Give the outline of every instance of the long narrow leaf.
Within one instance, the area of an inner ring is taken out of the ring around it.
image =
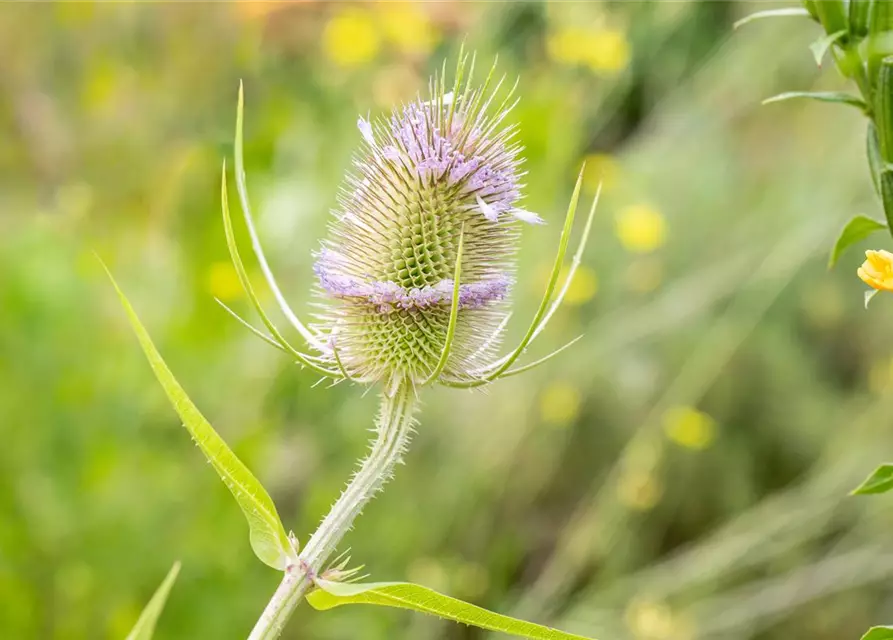
[[[767,18],[788,16],[805,17],[809,17],[809,13],[806,9],[800,8],[780,8],[761,11],[751,14],[735,22],[732,28],[736,29],[755,20]]]
[[[862,111],[866,111],[867,107],[866,103],[856,96],[841,92],[804,92],[794,91],[792,92],[786,92],[773,96],[762,101],[763,105],[794,99],[798,99],[802,98],[815,100],[823,102],[838,103],[856,107]]]
[[[859,495],[885,493],[893,489],[893,464],[889,463],[885,463],[877,467],[867,479],[858,487],[851,492],[854,495]]]
[[[190,399],[163,360],[130,303],[107,268],[102,264],[118,294],[136,336],[158,380],[189,433],[236,499],[248,522],[251,547],[260,560],[273,568],[284,570],[294,553],[293,549],[270,496],[250,471],[237,457],[213,428]]]
[[[584,637],[496,613],[437,592],[425,587],[410,583],[390,582],[360,584],[327,581],[318,579],[316,583],[319,588],[309,593],[306,598],[310,605],[318,610],[326,610],[346,604],[368,604],[400,608],[428,614],[485,629],[537,640],[591,640]]]
[[[179,561],[174,563],[172,567],[143,610],[131,632],[127,636],[126,640],[152,640],[158,619],[163,609],[171,589],[178,575],[181,566]]]
[[[862,636],[861,640],[893,640],[893,626],[877,626],[872,628]]]

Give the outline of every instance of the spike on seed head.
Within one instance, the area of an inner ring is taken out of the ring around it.
[[[492,70],[485,84],[476,87],[469,76],[462,84],[466,59],[460,56],[454,91],[445,92],[444,77],[433,77],[428,100],[417,99],[375,123],[361,116],[357,123],[364,143],[354,162],[355,173],[346,178],[327,240],[323,242],[314,268],[325,305],[319,317],[321,330],[330,336],[329,348],[337,351],[338,365],[360,381],[383,381],[390,387],[404,381],[418,383],[442,372],[453,378],[468,377],[492,351],[495,342],[489,339],[500,324],[513,280],[519,221],[542,223],[537,215],[517,207],[521,194],[520,146],[514,140],[515,128],[503,125],[513,89],[493,108],[501,82],[491,91]],[[457,313],[451,336],[451,306],[458,272]],[[449,353],[445,363],[439,362],[445,348]],[[456,265],[462,240],[461,264]]]

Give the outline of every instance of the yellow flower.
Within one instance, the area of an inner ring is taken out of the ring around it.
[[[584,265],[580,265],[576,271],[574,277],[567,291],[564,299],[564,303],[569,306],[575,306],[583,304],[592,299],[597,292],[599,283],[598,278],[594,270]],[[559,275],[559,283],[563,284],[566,280],[569,269],[565,267]]]
[[[628,65],[630,57],[630,48],[626,35],[622,30],[607,28],[585,28],[577,26],[566,26],[552,33],[547,40],[547,50],[550,57],[557,62],[569,65],[586,65],[594,72],[612,74],[622,71]]]
[[[866,260],[857,271],[857,275],[867,284],[876,290],[893,291],[893,254],[884,250],[868,250],[866,253]]]
[[[691,407],[680,406],[668,410],[664,416],[664,428],[668,438],[681,446],[695,450],[702,450],[710,446],[716,437],[716,426],[714,420],[708,415]]]
[[[624,616],[629,627],[636,639],[649,640],[664,639],[670,637],[673,627],[673,614],[669,607],[663,602],[640,599],[636,599],[628,605]]]
[[[635,253],[649,253],[660,247],[665,242],[666,228],[665,219],[657,209],[645,204],[637,204],[625,208],[619,211],[615,219],[615,231],[624,248]]]
[[[540,414],[544,422],[553,426],[565,426],[571,423],[578,417],[581,404],[581,396],[577,388],[563,382],[554,382],[545,389],[540,399]]]
[[[428,54],[437,42],[438,34],[426,13],[419,4],[408,2],[388,2],[375,5],[381,10],[380,17],[386,38],[402,52],[408,54]]]
[[[239,298],[242,294],[242,288],[236,272],[230,262],[226,261],[212,263],[206,275],[206,286],[210,294],[224,302],[230,301]]]
[[[616,29],[600,29],[589,36],[585,53],[585,61],[593,72],[607,73],[611,74],[620,72],[628,65],[630,57],[630,48],[624,32]]]
[[[565,27],[551,34],[547,40],[547,50],[550,57],[557,62],[569,65],[573,65],[583,60],[586,47],[586,40],[587,36],[586,31],[578,27]]]
[[[609,154],[588,154],[585,159],[584,182],[584,188],[594,194],[600,183],[606,192],[611,190],[617,184],[620,172],[620,168],[616,159]]]
[[[378,32],[368,13],[360,10],[348,8],[341,11],[331,18],[325,28],[323,35],[323,49],[328,58],[340,66],[346,67],[359,66],[372,60],[378,52],[380,45],[380,40]]]

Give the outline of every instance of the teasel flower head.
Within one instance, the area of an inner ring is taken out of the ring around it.
[[[270,333],[248,326],[265,340],[295,357],[298,361],[332,379],[382,384],[389,395],[402,386],[416,388],[438,381],[449,386],[476,387],[535,366],[557,352],[527,366],[511,368],[559,307],[581,258],[598,199],[594,199],[578,249],[561,290],[557,287],[580,193],[582,171],[578,179],[559,242],[559,249],[543,301],[520,344],[505,356],[494,356],[509,318],[508,299],[514,282],[517,245],[522,226],[543,224],[542,218],[522,207],[522,149],[515,138],[517,128],[504,122],[515,103],[515,87],[504,89],[504,78],[494,82],[495,65],[481,84],[474,82],[474,59],[461,53],[451,88],[446,85],[443,71],[431,80],[428,94],[400,107],[388,117],[372,121],[361,116],[357,121],[362,146],[354,158],[353,171],[344,181],[326,238],[315,256],[318,308],[313,325],[304,325],[291,310],[273,278],[252,223],[242,162],[242,98],[240,93],[236,138],[236,178],[243,211],[259,264],[283,312],[316,353],[303,353],[292,348],[267,318],[251,288],[236,247],[226,199],[224,169],[224,218],[230,250],[243,285]]]

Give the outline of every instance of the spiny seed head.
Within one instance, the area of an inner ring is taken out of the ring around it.
[[[502,80],[491,88],[492,70],[483,84],[473,86],[470,72],[463,85],[466,59],[460,56],[453,91],[446,91],[442,73],[431,80],[428,99],[417,99],[374,123],[362,117],[357,121],[363,145],[354,162],[354,173],[345,179],[327,237],[316,256],[315,270],[323,303],[318,326],[328,336],[333,358],[353,377],[369,382],[382,381],[390,388],[405,382],[412,384],[427,380],[437,369],[448,335],[460,237],[462,248],[455,333],[442,374],[465,380],[491,355],[513,281],[519,221],[540,223],[539,217],[517,206],[521,196],[521,147],[514,140],[516,128],[502,123],[510,110],[513,90],[500,91]]]

